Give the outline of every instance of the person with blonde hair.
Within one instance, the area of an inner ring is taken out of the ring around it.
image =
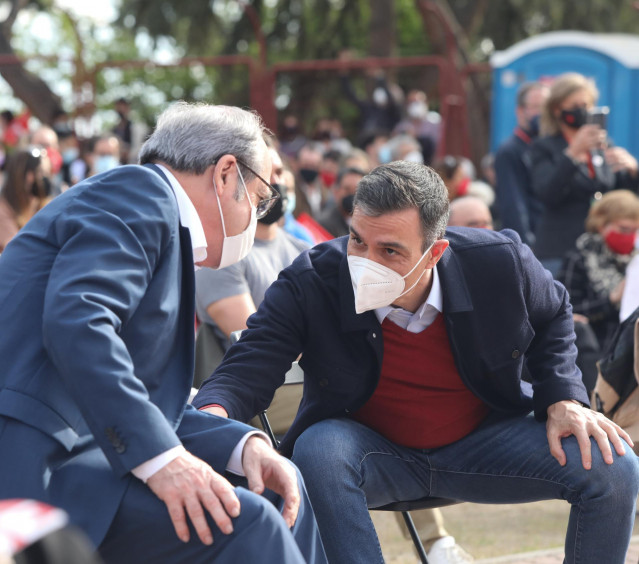
[[[629,190],[616,190],[606,194],[591,207],[586,222],[586,232],[577,239],[576,249],[568,253],[558,278],[566,286],[575,313],[586,317],[596,336],[602,350],[606,347],[619,324],[619,309],[625,283],[625,271],[632,258],[636,253],[635,242],[639,225],[639,197]]]
[[[564,255],[573,248],[577,239],[583,232],[584,223],[591,201],[616,188],[630,188],[635,192],[639,186],[638,168],[636,159],[622,147],[611,147],[605,129],[588,121],[598,99],[598,92],[593,82],[578,73],[567,73],[558,77],[552,85],[541,118],[541,137],[532,144],[531,151],[533,189],[541,201],[544,208],[536,232],[535,254],[555,276],[558,272]]]

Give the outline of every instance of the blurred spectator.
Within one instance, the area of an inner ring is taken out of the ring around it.
[[[417,139],[420,144],[423,157],[423,161],[426,165],[431,163],[435,154],[441,135],[441,117],[438,113],[429,110],[427,95],[422,90],[410,90],[406,96],[405,109],[405,118],[394,128],[394,133],[405,133],[411,135]]]
[[[132,119],[131,106],[130,102],[124,98],[119,98],[115,103],[115,110],[118,114],[119,120],[111,132],[118,137],[120,144],[120,160],[121,164],[136,163],[139,150],[147,135],[148,131],[144,123]]]
[[[490,186],[484,182],[475,180],[471,177],[474,173],[474,167],[468,159],[447,155],[440,160],[436,161],[433,165],[433,169],[441,176],[448,191],[450,200],[468,195],[475,196],[483,200],[486,205],[490,207],[494,201],[494,192]]]
[[[316,243],[311,232],[294,217],[294,212],[296,208],[296,193],[295,176],[289,169],[284,168],[282,175],[282,184],[287,188],[287,203],[284,215],[284,223],[283,227],[286,232],[300,240],[307,243],[312,246]],[[275,168],[275,160],[274,165]]]
[[[495,156],[496,194],[497,209],[502,228],[509,228],[515,230],[526,244],[531,245],[535,242],[534,235],[536,226],[542,211],[542,205],[533,191],[531,180],[529,145],[539,135],[539,121],[543,106],[549,94],[549,89],[541,83],[530,82],[522,85],[517,92],[516,103],[516,115],[517,125],[512,136],[499,147]]]
[[[475,196],[463,196],[452,201],[450,205],[450,213],[448,225],[453,226],[493,229],[493,221],[491,213],[488,207],[483,200]]]
[[[342,154],[338,151],[329,149],[323,155],[320,167],[319,173],[324,189],[329,190],[332,188],[337,178],[338,173],[340,169],[340,162],[342,158]]]
[[[357,168],[347,168],[341,170],[332,191],[333,201],[322,211],[318,217],[318,222],[335,237],[345,236],[349,234],[349,227],[353,209],[353,202],[359,180],[367,173],[362,170]]]
[[[403,160],[423,164],[423,157],[420,144],[416,138],[408,134],[402,134],[391,138],[387,144],[390,150],[390,155],[391,161]]]
[[[626,280],[620,306],[620,321],[623,322],[639,307],[639,234],[636,235],[635,242],[635,249],[634,256],[628,265],[626,272]]]
[[[298,173],[297,184],[297,212],[301,214],[305,212],[314,217],[321,211],[326,203],[329,194],[328,190],[324,188],[319,174],[322,162],[323,154],[321,145],[315,142],[309,142],[301,148],[297,156],[297,169]]]
[[[371,171],[373,167],[371,164],[371,160],[367,152],[361,149],[356,148],[352,148],[349,152],[345,154],[340,163],[340,169],[351,168],[359,169],[367,173]]]
[[[381,69],[371,69],[366,72],[367,76],[373,79],[374,83],[372,89],[366,98],[361,98],[355,91],[347,70],[340,71],[342,89],[346,97],[360,110],[360,120],[358,146],[371,132],[380,130],[391,131],[401,119],[400,104],[396,101],[396,96],[391,90]],[[339,54],[339,60],[350,61],[353,57],[349,51],[345,50]]]
[[[60,172],[63,164],[63,160],[60,152],[58,135],[55,130],[48,126],[42,125],[33,132],[30,137],[30,146],[42,147],[47,153],[49,159],[51,171],[51,195],[56,196],[60,194],[62,190],[62,181],[60,176]]]
[[[0,194],[0,253],[4,250],[7,244],[30,219],[50,200],[51,192],[51,165],[46,152],[43,148],[33,147],[27,149],[17,150],[8,157],[5,166],[4,182]]]
[[[89,148],[90,152],[87,156],[87,160],[89,167],[89,176],[102,173],[112,169],[120,165],[120,143],[117,136],[111,134],[92,139]]]
[[[64,129],[60,129],[58,134],[59,140],[60,151],[62,159],[62,165],[60,173],[62,182],[68,187],[72,186],[86,177],[88,167],[80,155],[80,146],[76,135],[69,127]]]
[[[23,111],[17,118],[10,110],[0,111],[0,127],[2,134],[2,144],[6,153],[11,152],[28,133],[28,122],[31,116],[28,110]]]
[[[320,118],[317,122],[311,138],[323,145],[325,154],[332,151],[336,151],[341,154],[349,150],[352,146],[349,140],[345,138],[341,123],[338,119],[326,118]]]
[[[495,157],[492,153],[488,153],[482,157],[480,164],[482,178],[492,187],[495,187],[496,183],[495,161]]]
[[[448,191],[449,199],[451,201],[458,197],[464,196],[468,194],[468,187],[471,179],[466,176],[459,160],[455,156],[447,155],[440,160],[435,162],[433,165],[434,170],[441,176]]]
[[[368,156],[371,170],[376,167],[386,162],[390,162],[390,157],[386,160],[384,160],[384,154],[379,154],[386,145],[389,138],[388,133],[380,130],[372,132],[362,140],[361,146]]]
[[[115,110],[118,114],[119,120],[112,130],[113,133],[117,136],[120,141],[121,161],[124,164],[129,162],[129,149],[132,143],[132,122],[129,117],[130,111],[131,109],[128,100],[121,98],[115,102]]]
[[[601,349],[605,349],[619,324],[619,310],[624,286],[626,269],[635,251],[636,232],[639,228],[639,197],[627,190],[616,190],[606,194],[591,207],[586,224],[586,232],[577,239],[576,248],[568,253],[558,278],[566,287],[569,293],[573,311],[586,317],[596,336]]]
[[[301,130],[298,118],[292,115],[288,115],[283,120],[279,135],[280,143],[280,149],[284,155],[291,157],[295,157],[306,143],[307,141]]]
[[[58,174],[62,165],[62,159],[59,148],[59,142],[57,133],[50,127],[46,126],[41,126],[31,134],[30,145],[35,146],[40,146],[46,150],[51,164],[51,172],[53,176]]]
[[[606,131],[596,124],[588,123],[589,115],[598,99],[598,93],[592,81],[577,73],[568,73],[561,76],[552,84],[549,97],[543,109],[541,120],[541,137],[531,144],[532,187],[544,206],[536,231],[535,253],[545,267],[556,275],[567,252],[574,248],[576,240],[583,231],[584,222],[593,199],[597,200],[605,193],[616,188],[630,188],[636,191],[639,184],[637,161],[625,149],[618,147],[609,147]]]

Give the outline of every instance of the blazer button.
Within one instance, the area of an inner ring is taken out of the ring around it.
[[[520,354],[520,351],[516,349],[514,350],[513,350],[511,355],[513,359],[515,359],[519,358]]]
[[[377,333],[372,333],[372,337],[375,339],[377,335],[375,334]]]
[[[118,443],[116,447],[114,449],[117,454],[122,454],[126,451],[126,447],[124,444],[120,443]]]
[[[323,378],[319,380],[319,386],[322,388],[324,388],[328,386],[328,382],[329,383],[327,378]]]

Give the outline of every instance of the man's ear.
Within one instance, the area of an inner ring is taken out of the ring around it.
[[[230,186],[235,190],[237,173],[236,158],[232,155],[223,155],[218,161],[216,165],[213,165],[213,180],[217,189],[219,197],[221,196],[226,188]]]
[[[431,250],[430,255],[425,268],[432,269],[437,264],[443,255],[444,251],[449,247],[449,241],[445,239],[438,239],[433,245]]]

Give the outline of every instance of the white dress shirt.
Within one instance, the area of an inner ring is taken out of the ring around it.
[[[375,309],[374,311],[381,325],[386,317],[400,327],[412,333],[420,333],[433,323],[438,314],[443,311],[443,297],[442,290],[437,270],[437,265],[432,270],[432,284],[430,292],[426,300],[418,310],[414,313],[401,308],[389,306]]]
[[[157,165],[166,176],[177,200],[181,225],[189,229],[192,245],[194,263],[204,261],[207,256],[207,242],[202,224],[196,209],[186,193],[172,173],[165,166]],[[155,473],[186,451],[181,444],[164,452],[132,469],[132,473],[139,479],[145,482]],[[228,462],[226,470],[240,476],[244,476],[241,460],[244,446],[247,440],[254,435],[259,435],[270,443],[270,440],[266,434],[256,430],[245,434],[232,452]],[[195,269],[200,268],[194,264]]]

